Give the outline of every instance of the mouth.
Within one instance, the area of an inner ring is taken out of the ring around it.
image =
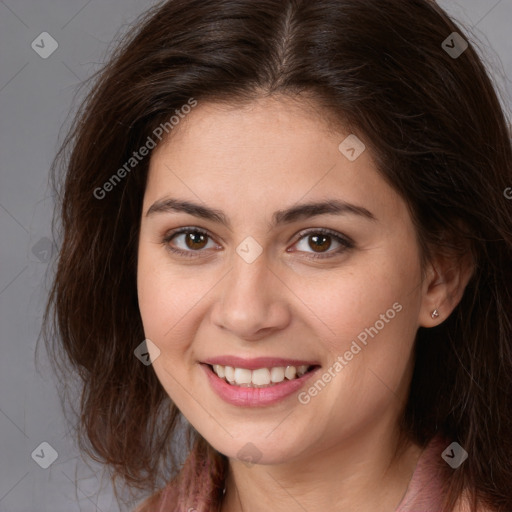
[[[316,361],[271,357],[245,358],[228,355],[214,357],[199,363],[211,388],[224,402],[240,407],[262,407],[271,406],[279,403],[299,392],[322,366]]]
[[[237,387],[254,388],[270,388],[289,381],[294,381],[300,379],[305,375],[314,371],[321,366],[315,364],[274,366],[251,369],[240,367],[226,366],[218,364],[206,364],[210,371],[222,380],[231,386]]]

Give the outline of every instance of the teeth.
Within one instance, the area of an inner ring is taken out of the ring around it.
[[[232,384],[234,383],[234,376],[235,372],[233,367],[226,366],[224,369],[225,376],[226,380]]]
[[[297,373],[297,369],[293,366],[287,366],[285,372],[285,377],[289,380],[291,380],[295,378]]]
[[[229,384],[245,387],[267,387],[282,382],[286,379],[293,380],[300,377],[306,373],[309,366],[303,365],[296,367],[291,365],[284,367],[263,368],[252,370],[241,368],[234,368],[229,366],[213,365],[213,370],[219,378],[224,378]]]
[[[225,376],[225,374],[224,367],[220,365],[213,365],[213,368],[215,372],[220,378],[224,378]]]
[[[285,368],[283,367],[275,367],[271,369],[270,373],[271,381],[274,383],[281,382],[284,380],[285,376]]]
[[[237,384],[249,384],[251,383],[252,375],[252,371],[247,369],[237,368],[235,368],[234,373],[234,379]]]
[[[303,375],[307,372],[308,367],[307,365],[304,365],[297,367],[297,376],[299,377]]]
[[[269,385],[270,383],[270,372],[267,368],[263,368],[261,369],[253,370],[252,373],[252,383],[255,385]]]

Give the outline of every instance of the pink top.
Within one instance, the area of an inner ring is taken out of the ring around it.
[[[442,473],[444,462],[441,457],[442,453],[450,443],[438,436],[430,441],[423,451],[419,458],[415,469],[405,493],[395,512],[441,512],[441,505],[446,492],[444,479]],[[178,495],[172,486],[168,485],[163,491],[157,506],[150,512],[167,512],[175,510],[175,504],[188,501],[190,496]],[[200,506],[198,512],[208,511],[212,512],[206,504],[205,508]],[[207,480],[196,474],[200,481]],[[202,471],[208,471],[207,467],[203,467]],[[188,505],[183,510],[189,510]],[[205,496],[209,491],[205,490]],[[135,512],[141,509],[137,508]]]
[[[438,436],[431,440],[422,453],[417,463],[416,467],[405,494],[395,512],[441,512],[441,505],[446,492],[444,479],[442,473],[442,466],[439,464],[444,464],[441,455],[446,448],[451,443],[445,441],[442,437]]]

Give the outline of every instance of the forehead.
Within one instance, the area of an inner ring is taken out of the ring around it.
[[[155,201],[167,194],[185,196],[211,204],[216,203],[228,208],[230,204],[238,209],[251,209],[257,206],[262,208],[270,202],[277,208],[295,203],[302,199],[310,201],[335,196],[351,202],[368,202],[388,208],[397,200],[396,195],[379,174],[369,150],[365,149],[355,161],[350,161],[339,147],[346,138],[353,135],[335,126],[314,102],[281,97],[272,97],[241,105],[237,104],[201,103],[184,118],[170,136],[152,153],[145,202]]]
[[[344,133],[340,122],[316,101],[310,97],[277,95],[243,102],[230,103],[222,102],[199,102],[197,106],[180,120],[179,124],[174,128],[153,153],[154,160],[162,153],[173,151],[173,147],[186,145],[188,150],[192,146],[201,151],[205,149],[211,153],[221,152],[226,157],[226,149],[232,150],[233,156],[241,158],[255,149],[260,151],[282,149],[292,149],[296,152],[309,148],[319,138],[333,135],[336,140]],[[304,144],[304,138],[309,139],[312,144]],[[323,149],[320,145],[318,151]]]

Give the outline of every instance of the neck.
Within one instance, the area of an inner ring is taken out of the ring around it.
[[[226,491],[220,512],[260,512],[270,510],[281,512],[292,510],[329,510],[335,512],[375,512],[394,512],[404,496],[422,450],[419,446],[409,442],[402,452],[394,457],[398,442],[398,435],[395,431],[386,437],[382,432],[374,432],[370,440],[367,433],[359,433],[334,446],[328,446],[319,451],[312,447],[300,456],[281,464],[249,466],[235,459],[230,459],[228,475],[226,481]]]

